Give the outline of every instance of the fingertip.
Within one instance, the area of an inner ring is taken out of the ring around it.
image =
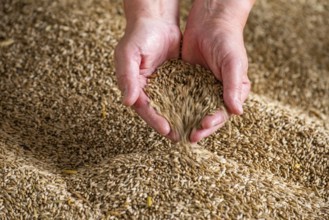
[[[217,125],[223,122],[222,117],[218,115],[213,115],[211,116],[207,116],[203,119],[201,123],[201,127],[204,129],[208,129]]]
[[[146,94],[141,90],[140,94],[137,100],[132,107],[135,109],[135,110],[147,124],[157,131],[160,135],[165,136],[169,134],[171,130],[169,122],[162,116],[157,113],[154,108],[152,108],[149,104],[148,98]]]
[[[133,102],[129,96],[124,95],[122,99],[122,103],[126,106],[129,107],[133,105]]]
[[[242,104],[240,100],[241,99],[235,99],[234,102],[235,108],[234,106],[236,115],[241,115],[243,112]]]
[[[233,55],[229,57],[224,61],[223,60],[222,72],[224,73],[222,76],[223,80],[224,92],[224,99],[225,103],[228,108],[229,112],[236,115],[240,115],[243,113],[242,102],[242,100],[243,79],[246,74],[246,69],[245,67],[247,64],[244,65],[244,61],[240,59],[238,59],[234,56]]]
[[[140,91],[135,87],[137,86],[126,86],[125,90],[123,92],[123,97],[122,102],[124,105],[129,107],[135,104],[139,96]]]
[[[190,135],[190,142],[192,143],[196,143],[202,139],[201,135],[200,137],[200,132],[199,132],[195,129],[193,129]]]
[[[224,99],[225,103],[228,108],[230,113],[236,115],[241,115],[243,113],[243,109],[242,104],[239,98],[226,97],[226,99],[224,96]]]
[[[205,129],[201,129],[197,130],[198,129],[193,129],[190,136],[190,141],[193,143],[199,142],[202,139],[209,136],[215,132],[221,127],[225,124],[225,121],[221,123],[214,126],[210,128]]]
[[[123,100],[122,98],[122,103],[126,106],[128,107],[133,106],[136,101],[138,97],[136,98],[133,97],[128,95],[124,95]]]
[[[169,123],[167,121],[163,121],[157,129],[157,131],[158,131],[160,135],[164,136],[168,136],[170,134],[171,130]]]
[[[206,118],[204,118],[201,123],[201,127],[205,129],[212,127],[214,123],[213,120]]]
[[[179,134],[178,135],[175,131],[171,130],[170,131],[168,135],[165,136],[173,142],[173,143],[177,143],[180,139]]]
[[[228,120],[229,115],[228,117],[226,110],[222,110],[224,109],[220,110],[219,110],[214,113],[210,115],[205,116],[201,123],[201,127],[204,129],[208,129],[216,126],[223,123]]]

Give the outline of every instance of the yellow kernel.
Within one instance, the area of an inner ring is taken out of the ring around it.
[[[66,174],[71,174],[69,175],[76,174],[77,174],[77,170],[66,169],[65,168],[62,172]]]
[[[300,169],[301,167],[301,165],[297,163],[297,164],[294,165],[295,170],[296,169]]]
[[[151,207],[153,202],[153,201],[152,197],[148,196],[147,199],[147,207]]]

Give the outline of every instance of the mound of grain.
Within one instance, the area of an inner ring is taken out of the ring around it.
[[[250,61],[250,76],[253,83],[253,92],[244,106],[244,114],[240,117],[232,117],[226,125],[213,135],[199,143],[199,148],[211,153],[212,158],[194,158],[152,130],[130,109],[121,104],[121,94],[116,84],[113,56],[114,48],[124,31],[125,24],[121,0],[105,1],[101,0],[83,1],[68,0],[48,1],[38,1],[4,0],[0,6],[0,219],[48,218],[69,219],[178,219],[255,218],[277,219],[328,219],[328,173],[329,167],[328,94],[329,77],[328,66],[328,10],[329,2],[325,0],[295,1],[293,7],[289,1],[258,1],[250,17],[245,35]],[[190,73],[191,68],[205,74],[204,70],[173,62],[171,66],[160,67],[161,71],[183,70],[184,75]],[[182,1],[182,18],[186,16],[189,1]]]

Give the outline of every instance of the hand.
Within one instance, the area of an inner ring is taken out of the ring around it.
[[[170,126],[166,119],[156,113],[154,109],[150,107],[148,98],[143,89],[147,83],[147,77],[153,73],[157,67],[165,61],[169,59],[178,57],[179,53],[181,34],[178,24],[178,10],[169,10],[168,13],[175,13],[171,16],[161,13],[157,13],[153,16],[152,12],[157,12],[158,7],[153,0],[148,1],[128,0],[125,3],[127,23],[125,34],[118,44],[115,51],[115,60],[116,74],[120,90],[123,92],[123,103],[127,106],[132,106],[139,115],[152,127],[163,136],[174,139],[174,135],[171,131]],[[171,4],[166,4],[166,7]],[[169,7],[176,7],[174,5]]]
[[[229,113],[239,115],[243,113],[242,105],[249,93],[250,89],[250,82],[247,75],[248,63],[246,52],[243,39],[243,29],[253,2],[234,0],[230,1],[222,0],[195,0],[194,4],[189,15],[186,29],[184,33],[182,53],[182,59],[193,64],[199,64],[209,69],[214,73],[215,77],[223,83],[223,91],[224,101]],[[218,111],[213,115],[209,115],[204,118],[201,123],[201,129],[192,131],[190,138],[190,142],[197,142],[213,133],[223,125],[228,120],[229,116],[225,111]]]

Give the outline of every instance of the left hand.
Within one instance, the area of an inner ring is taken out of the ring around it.
[[[178,22],[178,0],[168,2],[165,0],[158,1],[150,0],[124,0],[124,6],[127,23],[124,35],[116,47],[115,52],[115,62],[116,74],[119,88],[123,94],[123,103],[127,106],[131,106],[146,123],[153,128],[160,134],[174,141],[178,138],[172,130],[167,120],[156,112],[149,104],[149,99],[143,89],[147,83],[147,77],[151,75],[157,67],[167,60],[178,57],[180,47],[181,33]]]

